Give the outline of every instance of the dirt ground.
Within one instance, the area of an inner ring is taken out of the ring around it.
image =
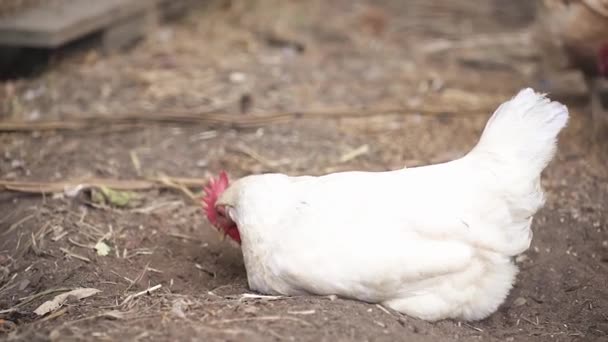
[[[290,1],[212,2],[176,22],[162,24],[149,38],[125,52],[106,56],[94,48],[79,48],[54,59],[47,70],[33,78],[0,82],[0,111],[7,120],[63,119],[85,115],[108,116],[127,113],[157,114],[176,109],[197,113],[218,111],[240,117],[267,113],[404,108],[387,114],[348,118],[306,118],[245,129],[206,125],[147,124],[132,128],[104,125],[88,130],[0,133],[0,180],[54,181],[92,177],[127,180],[166,175],[203,179],[224,169],[233,177],[273,170],[293,174],[318,174],[341,170],[386,170],[448,160],[463,155],[474,145],[491,111],[523,86],[546,87],[537,46],[530,37],[533,6],[527,1],[331,1]],[[516,285],[504,305],[487,320],[469,323],[448,320],[431,324],[366,303],[325,297],[249,298],[243,262],[238,249],[219,238],[203,217],[199,203],[175,188],[142,191],[124,207],[94,203],[88,191],[73,197],[70,192],[42,196],[0,191],[0,340],[45,340],[366,341],[529,341],[608,340],[608,180],[605,151],[592,143],[590,117],[585,99],[564,98],[572,113],[571,123],[560,139],[559,153],[544,175],[547,203],[535,218],[533,247],[517,260],[521,270]],[[93,287],[103,292],[78,301],[71,300],[48,316],[38,317],[32,310],[66,288]],[[100,240],[111,248],[107,256],[98,255],[94,247]],[[129,296],[160,283],[161,289],[135,298]]]

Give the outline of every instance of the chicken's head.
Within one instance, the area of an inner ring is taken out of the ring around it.
[[[229,180],[225,171],[222,171],[217,179],[211,179],[208,185],[204,189],[205,195],[202,201],[203,203],[203,208],[210,223],[220,231],[224,236],[228,235],[231,239],[240,244],[241,241],[239,232],[236,224],[228,215],[225,207],[217,205],[218,197],[228,188]]]
[[[600,75],[604,77],[608,77],[608,42],[603,45],[600,48],[598,52],[598,68]]]

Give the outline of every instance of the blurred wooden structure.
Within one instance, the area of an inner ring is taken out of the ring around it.
[[[543,49],[547,51],[548,58],[555,58],[555,52],[563,53],[566,60],[559,61],[555,64],[565,65],[577,68],[583,71],[586,75],[591,76],[597,74],[597,58],[600,47],[608,42],[608,0],[574,0],[570,1],[554,0],[544,0],[539,3],[538,17],[539,27],[538,37]],[[549,59],[548,62],[553,62]]]
[[[554,0],[545,0],[539,2],[537,38],[544,52],[546,64],[575,69],[584,74],[584,78],[590,92],[591,112],[593,123],[593,135],[594,141],[604,143],[608,137],[608,80],[600,74],[599,66],[600,50],[608,44],[608,0],[574,0],[570,1]]]
[[[593,140],[596,142],[602,142],[602,148],[608,147],[608,80],[599,78],[594,80],[591,89],[591,110],[593,122]],[[603,151],[606,153],[607,149]]]
[[[8,47],[56,48],[91,34],[100,33],[104,47],[108,51],[120,49],[145,35],[146,31],[155,26],[160,17],[174,16],[185,11],[187,5],[194,1],[174,0],[105,0],[101,1],[87,0],[46,1],[0,19],[0,45]]]

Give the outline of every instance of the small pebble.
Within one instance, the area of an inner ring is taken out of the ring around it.
[[[247,75],[241,72],[231,72],[229,76],[229,80],[233,83],[241,83],[245,81],[247,77],[245,76]]]
[[[530,259],[529,258],[527,255],[523,254],[520,255],[515,258],[516,263],[521,263],[525,262]]]

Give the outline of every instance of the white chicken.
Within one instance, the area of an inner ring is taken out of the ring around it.
[[[512,287],[517,271],[512,258],[530,248],[532,217],[545,203],[539,177],[555,153],[558,134],[568,121],[568,108],[527,88],[499,107],[489,120],[478,144],[464,157],[447,163],[385,172],[345,172],[316,177],[310,176],[292,177],[282,174],[268,174],[247,176],[229,185],[225,172],[206,188],[205,208],[210,222],[241,245],[250,288],[265,294],[296,295],[335,295],[383,305],[408,315],[431,321],[449,318],[476,320],[484,318],[496,311]]]

